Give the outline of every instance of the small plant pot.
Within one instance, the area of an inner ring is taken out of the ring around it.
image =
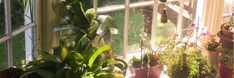
[[[133,78],[147,78],[148,76],[148,68],[133,68],[135,75],[135,77]]]
[[[156,66],[150,67],[149,70],[149,78],[160,78],[162,69],[162,67],[158,65]]]
[[[232,38],[231,38],[224,36],[225,35],[221,33],[221,31],[217,33],[217,34],[220,39],[221,44],[222,42],[222,48],[231,49],[233,49],[234,39]]]
[[[233,70],[228,68],[227,64],[226,66],[225,63],[221,62],[219,64],[219,68],[220,78],[234,78],[232,76],[234,75]]]

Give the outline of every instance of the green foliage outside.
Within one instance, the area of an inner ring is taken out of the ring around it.
[[[139,11],[135,10],[131,10],[130,13],[130,21],[128,37],[128,41],[129,41],[128,45],[133,46],[133,45],[136,46],[135,49],[138,47],[139,47],[140,39],[139,35],[142,33],[143,29],[143,25],[144,19],[143,14]],[[123,47],[123,39],[124,23],[124,13],[123,11],[119,11],[119,12],[110,13],[110,17],[111,15],[116,23],[118,29],[118,33],[117,35],[113,37],[113,49],[115,53],[116,54],[118,55],[122,53]]]
[[[11,6],[12,12],[12,30],[14,31],[16,29],[20,28],[24,23],[24,7],[23,0],[12,0],[11,2],[12,8]],[[22,33],[14,37],[13,38],[12,42],[13,44],[13,55],[14,65],[18,67],[21,67],[21,59],[22,61],[25,57],[24,35],[24,33]],[[0,46],[0,56],[1,54],[0,61],[0,69],[4,69],[7,65],[7,48],[5,43],[1,43]],[[4,24],[5,22],[4,17],[5,19],[4,11],[4,7],[3,0],[0,4],[0,37],[3,37],[5,34],[5,28]]]

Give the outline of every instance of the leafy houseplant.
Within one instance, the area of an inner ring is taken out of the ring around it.
[[[25,74],[20,77],[25,78],[123,78],[124,72],[127,66],[122,60],[116,60],[113,56],[105,55],[105,53],[111,51],[111,30],[117,31],[113,28],[110,28],[114,25],[111,17],[107,15],[101,15],[96,17],[95,13],[96,13],[94,9],[89,9],[84,13],[82,2],[81,0],[67,0],[59,3],[55,5],[55,10],[62,19],[60,24],[54,28],[54,31],[60,31],[62,36],[60,39],[60,43],[58,47],[54,48],[53,54],[45,52],[41,54],[43,55],[42,59],[30,62],[25,68]]]
[[[158,63],[166,65],[167,68],[166,73],[172,78],[198,78],[202,76],[202,74],[209,74],[209,67],[204,59],[204,57],[202,57],[201,50],[194,44],[190,44],[186,42],[168,41],[170,42],[167,42],[159,53],[160,58]]]
[[[219,62],[220,60],[219,65],[219,69],[220,77],[223,78],[232,78],[234,74],[233,72],[234,68],[233,63],[234,65],[234,62],[233,49],[229,49],[221,48],[223,49],[219,56]]]

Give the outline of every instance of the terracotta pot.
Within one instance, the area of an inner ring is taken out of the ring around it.
[[[224,65],[226,64],[221,62],[219,64],[219,68],[220,78],[230,78],[234,78],[234,76],[232,75],[234,75],[233,70],[229,69],[228,66]],[[232,77],[232,76],[233,76],[233,77]]]
[[[162,69],[162,67],[158,65],[156,66],[150,67],[149,70],[149,78],[160,78],[161,73]]]
[[[133,78],[147,78],[148,76],[148,68],[133,68],[133,69],[135,73],[135,77]]]
[[[221,44],[222,42],[222,48],[231,49],[233,49],[234,45],[233,47],[234,41],[234,39],[232,38],[227,37],[222,34],[221,31],[217,33],[217,34],[220,39]]]
[[[227,29],[223,28],[222,27],[222,31],[221,31],[224,36],[229,38],[233,38],[233,35],[234,33]]]

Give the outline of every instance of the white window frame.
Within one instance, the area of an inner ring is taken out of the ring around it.
[[[13,67],[13,54],[12,39],[13,37],[19,35],[17,34],[25,33],[25,47],[26,51],[25,54],[26,54],[26,58],[31,60],[33,58],[31,57],[34,53],[32,49],[33,49],[33,47],[35,40],[34,35],[33,31],[34,33],[34,28],[36,25],[35,20],[36,8],[35,3],[36,5],[35,1],[36,2],[35,0],[31,0],[32,3],[30,3],[32,7],[30,8],[29,5],[30,7],[29,2],[31,1],[28,1],[27,5],[26,3],[26,8],[25,13],[27,16],[28,14],[30,18],[31,16],[31,20],[30,20],[25,17],[25,25],[20,27],[23,27],[21,28],[20,28],[14,31],[12,31],[11,18],[11,5],[10,0],[3,0],[4,4],[4,8],[5,22],[5,33],[6,35],[4,37],[0,38],[0,43],[6,42],[7,50],[7,67]],[[29,11],[29,9],[33,10],[31,11]],[[30,58],[27,57],[28,56],[30,56]],[[32,12],[32,14],[30,13]]]

